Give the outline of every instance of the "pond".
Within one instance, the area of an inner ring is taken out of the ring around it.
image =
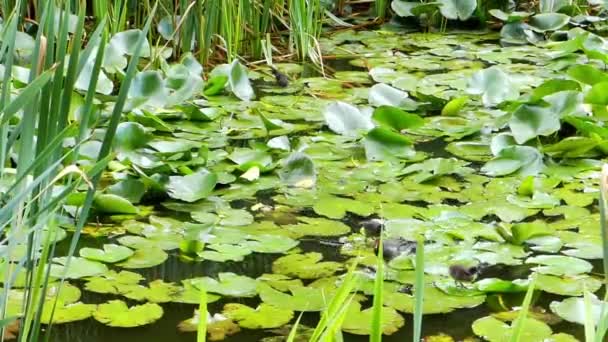
[[[81,291],[81,296],[65,295],[56,314],[68,323],[53,325],[53,341],[196,341],[196,324],[184,324],[198,308],[201,287],[208,291],[208,312],[232,318],[231,324],[219,325],[211,336],[229,341],[283,340],[302,311],[301,326],[315,327],[325,300],[336,290],[350,265],[357,264],[358,291],[342,326],[347,342],[368,340],[376,258],[374,248],[376,237],[361,228],[371,218],[383,219],[383,243],[424,240],[424,303],[423,336],[449,335],[458,340],[483,336],[495,341],[508,332],[533,275],[535,288],[524,340],[583,341],[584,332],[568,305],[588,291],[602,297],[602,252],[598,201],[600,160],[606,146],[601,125],[596,126],[600,139],[580,127],[596,124],[587,120],[582,95],[591,86],[569,68],[585,58],[580,51],[559,52],[560,44],[500,46],[498,34],[480,32],[404,33],[385,28],[367,31],[343,30],[319,41],[324,54],[332,57],[321,70],[288,63],[275,65],[291,79],[287,87],[278,87],[268,66],[252,67],[246,71],[255,92],[249,102],[222,91],[174,110],[132,113],[117,131],[117,159],[104,179],[104,197],[95,199],[96,217],[86,226],[68,275],[69,283]],[[406,252],[386,261],[383,317],[386,342],[412,338],[414,298],[415,254]],[[448,273],[451,265],[477,266],[476,278],[459,285]],[[231,85],[237,97],[247,85],[239,78]],[[83,308],[80,317],[68,304],[78,302],[95,305]],[[69,238],[58,243],[60,256],[68,252]]]

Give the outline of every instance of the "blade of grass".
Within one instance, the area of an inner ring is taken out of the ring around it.
[[[379,342],[382,340],[383,324],[382,320],[383,298],[384,276],[383,238],[381,233],[378,242],[378,248],[376,272],[374,284],[374,290],[372,312],[371,330],[370,339],[371,342]]]
[[[200,293],[201,293],[199,303],[199,309],[198,311],[199,319],[197,327],[197,342],[205,342],[207,333],[207,318],[208,314],[207,305],[207,294],[204,288],[199,287]]]
[[[525,297],[519,313],[517,319],[514,321],[513,332],[510,339],[510,342],[519,342],[523,333],[524,323],[526,319],[531,303],[534,292],[536,280],[534,273],[531,277]]]
[[[416,253],[414,294],[415,298],[414,319],[414,326],[413,341],[417,342],[421,340],[422,328],[423,309],[424,287],[424,237],[419,237],[417,244]]]
[[[287,338],[286,342],[294,342],[297,335],[297,331],[302,317],[303,316],[303,312],[301,312],[293,326]]]

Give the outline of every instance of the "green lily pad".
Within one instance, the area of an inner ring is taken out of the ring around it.
[[[297,219],[303,223],[283,226],[297,236],[338,236],[347,234],[351,231],[350,227],[341,222],[322,218],[306,217],[302,216]]]
[[[572,297],[564,299],[563,301],[555,301],[551,302],[550,307],[551,311],[553,312],[563,319],[567,321],[583,325],[585,324],[586,310],[585,300],[581,297]],[[600,300],[593,294],[589,294],[591,307],[591,314],[596,325],[599,323],[603,313],[608,309],[608,303]]]
[[[68,257],[55,257],[50,271],[52,277],[59,278],[63,277],[64,273],[66,278],[71,279],[76,279],[98,275],[105,273],[108,269],[104,264],[94,261],[88,260],[84,258],[72,257],[69,262],[69,267],[65,268],[68,262]]]
[[[598,291],[602,284],[601,281],[592,277],[588,276],[556,277],[558,276],[539,274],[536,277],[536,288],[551,293],[564,296],[582,296],[585,290],[592,293]]]
[[[124,261],[116,265],[128,269],[133,269],[148,268],[160,265],[166,261],[168,257],[167,253],[161,249],[157,247],[153,247],[146,249],[139,249],[135,250],[134,254]]]
[[[376,127],[369,131],[365,137],[364,144],[367,160],[372,161],[388,161],[396,158],[399,159],[411,159],[415,157],[415,152],[412,146],[412,141],[403,135],[383,127]]]
[[[475,284],[478,290],[483,292],[490,293],[515,293],[526,292],[528,287],[528,281],[524,281],[518,280],[512,281],[504,280],[496,278],[488,278],[477,281]]]
[[[448,19],[465,21],[471,17],[477,7],[477,3],[476,0],[438,0],[441,5],[439,8],[442,15]]]
[[[530,19],[529,24],[532,30],[543,33],[549,31],[554,31],[559,29],[564,26],[569,22],[570,18],[569,16],[564,14],[558,13],[542,13],[534,16]]]
[[[217,293],[225,296],[238,297],[254,297],[257,293],[256,288],[257,282],[256,280],[245,276],[241,276],[233,273],[218,273],[218,280],[207,277],[197,278],[191,283],[196,287],[212,293]]]
[[[514,322],[510,325],[491,316],[487,316],[479,319],[474,322],[472,326],[473,331],[476,335],[481,337],[490,342],[508,341],[513,333]],[[526,318],[523,323],[522,333],[520,336],[521,340],[530,341],[546,341],[552,334],[552,330],[547,324],[532,318]]]
[[[96,194],[94,200],[94,207],[97,211],[108,214],[137,214],[139,210],[127,199],[117,195],[111,194]]]
[[[210,341],[219,341],[223,340],[228,336],[236,334],[240,331],[240,327],[232,320],[220,314],[215,314],[213,317],[208,313],[206,330]],[[200,318],[198,310],[196,309],[193,317],[180,322],[177,327],[180,332],[197,332],[199,328],[199,322]]]
[[[40,318],[42,324],[62,324],[84,320],[90,318],[97,309],[97,305],[93,304],[85,304],[81,302],[67,304],[59,303],[55,306],[50,303],[43,306],[42,314]]]
[[[550,255],[540,255],[526,259],[526,263],[531,264],[537,264],[541,265],[532,269],[543,274],[562,276],[573,276],[590,272],[593,268],[591,264],[584,260],[568,256]]]
[[[330,300],[331,293],[328,293],[321,288],[305,287],[290,287],[291,294],[284,293],[275,289],[262,282],[258,283],[257,290],[263,302],[274,306],[275,307],[295,311],[300,311],[311,312],[322,311]]]
[[[314,252],[303,254],[293,254],[281,257],[273,262],[272,268],[274,273],[283,274],[283,275],[297,277],[303,279],[316,279],[330,276],[343,269],[342,264],[335,262],[322,262],[322,254]]]
[[[283,162],[281,171],[279,173],[282,182],[289,186],[300,188],[310,188],[314,187],[317,178],[317,174],[313,160],[308,156],[301,152],[294,152]]]
[[[118,300],[113,300],[99,305],[93,315],[94,318],[101,323],[113,327],[137,327],[153,323],[163,316],[163,311],[162,307],[154,303],[149,303],[128,307],[125,302]]]
[[[408,93],[383,83],[380,83],[373,86],[369,89],[369,94],[368,101],[370,105],[375,106],[392,106],[400,108],[411,109],[415,109],[416,105],[414,101],[408,98]]]
[[[375,122],[383,126],[399,131],[406,129],[415,129],[424,125],[424,121],[419,115],[408,113],[396,107],[390,106],[380,106],[374,110],[372,118]]]
[[[294,279],[283,275],[271,273],[269,274],[264,274],[256,279],[261,282],[263,282],[269,285],[273,288],[280,291],[285,292],[289,291],[289,288],[294,287],[303,287],[303,282],[299,279]]]
[[[469,83],[468,93],[476,95],[481,95],[483,104],[488,107],[497,105],[506,100],[515,100],[519,95],[519,91],[514,83],[506,73],[498,67],[491,67],[474,73]]]
[[[243,328],[252,329],[261,329],[278,328],[290,322],[294,315],[293,311],[286,309],[281,309],[268,304],[263,303],[255,309],[242,304],[233,303],[225,304],[222,314],[236,322]]]
[[[285,236],[263,234],[265,235],[255,235],[249,236],[247,241],[242,244],[254,252],[261,253],[284,253],[290,250],[298,245],[300,243],[298,241]]]
[[[479,306],[485,302],[486,295],[461,296],[449,295],[438,289],[433,286],[426,285],[424,290],[423,307],[423,312],[426,314],[448,313],[460,308],[471,308]],[[384,303],[385,305],[406,313],[414,313],[415,296],[398,292],[389,292],[385,294]]]
[[[146,238],[139,236],[130,235],[126,235],[118,238],[118,242],[128,247],[138,250],[142,249],[155,248],[159,248],[163,250],[171,250],[175,249],[179,247],[179,241],[183,240],[179,235],[170,235],[154,237],[150,238]]]
[[[375,212],[375,208],[374,204],[357,201],[352,199],[334,196],[323,196],[315,202],[313,209],[317,214],[325,216],[332,219],[343,219],[347,211],[364,217],[372,214]]]
[[[115,263],[126,259],[130,257],[134,252],[130,249],[126,247],[118,245],[112,244],[104,244],[103,250],[99,249],[89,248],[82,248],[79,252],[81,256],[91,260],[94,260],[109,263]]]
[[[342,330],[348,333],[359,335],[368,335],[371,333],[371,329],[373,317],[373,308],[362,310],[360,302],[355,301],[351,301],[346,312],[344,320],[342,324]],[[382,319],[381,318],[382,325],[381,330],[384,335],[391,335],[399,330],[405,324],[404,319],[395,309],[388,307],[382,307],[381,311]]]
[[[195,173],[185,176],[173,176],[169,177],[168,190],[168,194],[173,198],[179,199],[188,202],[193,202],[207,197],[213,190],[217,182],[217,176],[213,173],[203,169]]]
[[[247,247],[227,244],[210,244],[205,246],[206,250],[205,250],[196,254],[200,257],[207,260],[211,260],[219,262],[232,261],[243,261],[244,257],[252,253],[252,250]]]
[[[350,136],[356,135],[361,131],[366,132],[374,127],[370,116],[363,113],[355,106],[342,102],[336,102],[329,105],[324,111],[325,121],[331,130],[338,134]]]
[[[124,286],[136,285],[145,278],[139,274],[128,271],[122,271],[118,272],[111,270],[103,274],[89,278],[85,284],[85,289],[88,291],[105,294],[120,294]]]

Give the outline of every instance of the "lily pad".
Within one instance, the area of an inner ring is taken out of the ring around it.
[[[52,277],[59,278],[64,276],[69,279],[76,279],[98,275],[105,273],[108,269],[104,264],[94,261],[88,260],[84,258],[72,257],[69,261],[69,267],[66,268],[68,261],[68,257],[58,257],[53,259],[50,272]]]
[[[541,265],[532,269],[543,274],[561,276],[573,276],[590,272],[593,268],[592,264],[584,260],[568,256],[550,255],[540,255],[526,259],[526,263],[531,264],[537,264]]]
[[[274,306],[274,307],[296,311],[314,312],[323,310],[326,306],[330,299],[329,296],[332,295],[321,288],[305,287],[290,287],[291,295],[274,289],[265,283],[258,283],[257,289],[263,302]]]
[[[356,136],[360,131],[366,132],[374,127],[370,116],[363,113],[355,106],[342,102],[334,102],[325,109],[324,116],[327,124],[331,130],[338,134],[350,136]]]
[[[514,322],[510,325],[491,316],[488,316],[477,320],[473,323],[472,328],[474,333],[479,336],[490,342],[508,341],[514,333]],[[547,324],[532,318],[526,318],[523,323],[522,333],[520,336],[521,340],[530,341],[546,341],[552,334],[552,330]]]
[[[163,316],[163,311],[162,307],[154,303],[149,303],[128,307],[125,302],[118,300],[113,300],[99,305],[93,315],[96,320],[106,325],[113,327],[137,327],[153,323]]]
[[[263,303],[255,309],[242,304],[230,303],[225,305],[222,314],[227,317],[238,323],[241,327],[249,329],[261,329],[278,328],[290,322],[294,315],[293,311],[286,309],[281,309],[268,304]]]
[[[572,298],[567,298],[562,301],[553,301],[550,305],[550,310],[560,317],[570,322],[577,323],[583,325],[585,324],[586,310],[585,300],[581,297],[570,297]],[[608,308],[608,303],[600,300],[593,294],[589,294],[591,305],[591,315],[597,325],[602,317],[602,313],[605,313]]]
[[[362,310],[360,302],[355,301],[351,301],[345,315],[342,325],[342,330],[349,333],[357,335],[370,335],[372,323],[374,313],[372,308]],[[391,335],[399,330],[404,324],[404,319],[395,309],[388,307],[382,307],[381,312],[382,317],[381,319],[382,325],[381,330],[384,335]]]
[[[316,279],[330,276],[343,269],[342,264],[335,262],[322,262],[322,254],[314,252],[303,254],[293,254],[281,257],[273,262],[272,268],[274,273],[283,274],[283,275],[297,277],[303,279]]]
[[[197,172],[186,176],[173,176],[169,177],[168,190],[168,194],[173,198],[179,199],[188,202],[193,202],[207,197],[214,189],[217,182],[217,175],[204,169],[202,169]]]
[[[257,282],[256,280],[245,276],[241,276],[234,273],[218,273],[218,280],[207,277],[197,278],[191,283],[196,287],[212,293],[217,293],[225,296],[238,297],[254,297],[257,293],[256,288]]]
[[[519,95],[519,91],[516,85],[504,71],[497,67],[491,67],[474,73],[469,83],[469,87],[467,90],[470,94],[481,95],[483,104],[489,107],[497,105],[506,100],[515,100]]]
[[[97,309],[97,305],[93,304],[85,304],[81,302],[69,304],[58,303],[56,306],[51,303],[44,305],[40,319],[42,324],[62,324],[84,320],[90,318]]]
[[[592,277],[583,275],[584,276],[560,277],[551,275],[539,274],[536,277],[536,288],[551,293],[564,296],[582,296],[585,290],[592,293],[598,291],[602,284],[601,281]]]
[[[89,248],[82,248],[79,252],[81,256],[91,260],[94,260],[109,263],[115,263],[126,259],[130,257],[134,252],[130,249],[126,247],[118,245],[112,244],[104,244],[103,250],[99,249]]]
[[[139,249],[135,250],[134,254],[124,261],[116,265],[128,269],[133,269],[148,268],[152,267],[157,266],[165,262],[168,257],[167,253],[161,249],[157,247],[154,247],[146,249]]]

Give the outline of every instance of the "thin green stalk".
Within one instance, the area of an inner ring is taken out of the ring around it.
[[[524,325],[530,307],[534,292],[536,280],[536,276],[533,274],[531,277],[525,297],[517,318],[513,323],[513,332],[510,339],[510,342],[517,342],[521,341],[521,337],[524,329]]]
[[[416,250],[415,276],[414,291],[415,300],[414,317],[414,326],[413,341],[417,342],[421,340],[422,330],[423,306],[424,298],[424,274],[425,276],[424,267],[424,237],[419,237]]]
[[[198,314],[199,319],[197,327],[197,342],[205,342],[207,333],[207,318],[208,314],[207,305],[207,296],[205,288],[199,288],[201,294],[200,297]]]
[[[383,324],[382,320],[383,302],[384,274],[383,240],[382,234],[381,233],[378,242],[378,250],[376,268],[376,274],[374,284],[374,290],[372,312],[372,316],[370,340],[372,342],[378,342],[382,341]]]

